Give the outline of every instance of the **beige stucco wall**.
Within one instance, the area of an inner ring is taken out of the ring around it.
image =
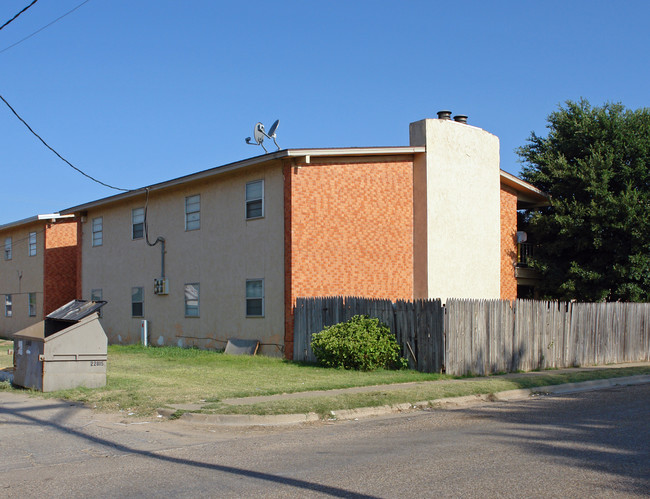
[[[41,221],[0,231],[0,336],[7,337],[11,334],[37,322],[43,320],[43,266],[44,244],[44,225]],[[35,256],[28,256],[29,232],[36,232],[37,252]],[[29,317],[28,298],[28,293],[36,293],[36,316]],[[7,237],[12,237],[12,260],[5,260],[4,244]],[[12,294],[12,317],[5,317],[5,298],[7,294]]]
[[[165,271],[169,282],[169,295],[154,295],[153,280],[161,276],[161,246],[149,247],[143,239],[131,240],[131,209],[145,206],[145,196],[115,205],[88,211],[82,230],[82,287],[84,298],[89,299],[93,289],[102,289],[103,299],[107,301],[101,321],[111,343],[137,343],[140,338],[141,319],[131,317],[131,287],[144,287],[144,318],[149,321],[149,339],[155,345],[196,346],[200,348],[223,349],[228,338],[258,339],[262,342],[261,353],[280,356],[284,333],[284,254],[283,183],[282,170],[280,164],[267,164],[217,176],[192,184],[186,184],[169,191],[153,191],[150,196],[148,210],[149,239],[152,243],[158,235],[166,239]],[[245,293],[246,279],[264,278],[265,282],[265,316],[261,318],[245,318]],[[264,218],[245,221],[245,187],[247,182],[264,179]],[[185,231],[185,197],[201,194],[201,226],[199,230]],[[184,287],[186,283],[200,283],[200,318],[185,318]],[[103,216],[103,246],[92,247],[92,219]]]
[[[420,197],[414,200],[417,227],[425,221],[422,212],[426,210],[426,238],[415,238],[415,262],[424,262],[418,255],[426,254],[426,269],[414,272],[421,277],[426,271],[427,293],[429,298],[500,298],[500,201],[499,142],[497,137],[479,128],[449,120],[428,119],[410,124],[410,141],[412,146],[427,146],[423,158],[416,158],[414,182],[426,182],[426,202]],[[416,281],[416,294],[423,294],[423,287]]]

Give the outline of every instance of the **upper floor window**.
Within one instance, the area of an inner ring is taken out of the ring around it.
[[[8,236],[5,240],[4,259],[7,260],[11,260],[12,258],[12,238]]]
[[[32,317],[36,316],[36,293],[29,293],[28,296],[28,313],[30,317]]]
[[[92,246],[101,246],[103,243],[103,217],[97,217],[92,220]]]
[[[193,283],[189,284],[186,284],[184,288],[185,302],[185,317],[199,317],[199,305],[200,285],[197,283]]]
[[[144,232],[144,208],[137,208],[132,210],[132,239],[138,239],[143,238]]]
[[[246,184],[246,219],[260,218],[264,216],[264,180],[257,180]]]
[[[12,317],[12,295],[8,294],[6,295],[5,296],[5,317]]]
[[[196,195],[190,196],[185,198],[185,230],[187,231],[200,229],[200,195]]]
[[[29,233],[28,254],[30,256],[35,256],[37,253],[36,232],[31,232]]]

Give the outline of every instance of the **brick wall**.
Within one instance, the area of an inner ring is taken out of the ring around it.
[[[516,262],[517,256],[516,234],[517,230],[517,198],[515,190],[509,187],[502,185],[500,194],[501,206],[500,204],[501,218],[501,264],[500,291],[501,299],[513,300],[517,298],[517,283],[515,275],[514,263]]]
[[[48,225],[45,230],[44,277],[44,292],[43,307],[44,316],[70,301],[81,297],[78,291],[80,283],[78,283],[79,262],[81,250],[78,234],[78,223],[74,221],[66,221]]]
[[[372,163],[347,163],[311,164],[298,167],[285,165],[285,355],[290,359],[293,353],[293,323],[292,308],[297,296],[351,295],[395,299],[411,299],[413,295],[413,163],[409,161],[387,161]]]

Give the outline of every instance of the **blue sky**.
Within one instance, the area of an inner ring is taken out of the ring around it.
[[[650,1],[379,1],[359,0],[316,2],[307,1],[91,0],[50,27],[7,50],[12,45],[80,4],[83,0],[41,0],[0,32],[0,93],[46,142],[77,167],[109,184],[129,190],[261,154],[262,150],[244,143],[258,120],[268,127],[279,118],[278,142],[282,148],[408,145],[408,124],[444,109],[469,116],[469,122],[500,137],[502,169],[517,174],[520,168],[514,149],[525,144],[531,130],[545,135],[546,116],[567,100],[587,99],[596,106],[611,100],[635,109],[648,106],[650,34]],[[0,101],[0,225],[37,214],[52,212],[117,193],[81,176],[46,149]],[[26,6],[31,0],[0,1],[0,25]]]

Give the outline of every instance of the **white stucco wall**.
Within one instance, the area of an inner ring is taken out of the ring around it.
[[[41,221],[31,224],[6,230],[0,232],[0,336],[8,337],[12,333],[19,331],[43,319],[43,285],[44,225]],[[28,256],[29,232],[36,232],[37,252],[35,256]],[[36,316],[29,317],[28,297],[29,293],[36,293]],[[12,238],[12,260],[5,260],[5,240],[8,236]],[[11,294],[12,300],[12,317],[5,317],[5,298],[7,294]]]
[[[415,250],[426,253],[427,294],[429,298],[500,298],[500,203],[499,142],[497,137],[479,128],[449,120],[428,119],[412,123],[410,127],[410,141],[412,146],[426,146],[424,172],[414,179],[426,182],[426,250],[421,247],[425,243],[421,241]],[[423,203],[422,199],[415,199],[416,206]]]
[[[165,269],[169,284],[169,295],[154,295],[152,282],[161,275],[161,246],[149,247],[143,239],[131,240],[131,209],[145,206],[145,196],[103,208],[88,211],[86,221],[83,225],[82,254],[82,286],[84,298],[89,299],[93,289],[102,289],[102,299],[107,301],[101,321],[111,343],[137,343],[140,338],[141,318],[133,318],[131,312],[131,287],[144,287],[144,318],[149,321],[150,343],[157,344],[223,349],[228,338],[258,339],[262,342],[261,353],[280,356],[284,333],[284,210],[282,169],[279,163],[236,171],[191,184],[185,184],[165,192],[155,191],[150,194],[148,210],[149,241],[153,242],[159,235],[166,239]],[[245,318],[245,293],[246,279],[264,278],[265,282],[265,314],[263,318]],[[264,178],[265,204],[265,218],[246,221],[245,216],[245,183]],[[185,231],[185,198],[196,194],[201,196],[201,226],[199,230]],[[200,318],[185,317],[184,287],[186,283],[200,283]],[[92,219],[103,216],[103,246],[92,247]]]

